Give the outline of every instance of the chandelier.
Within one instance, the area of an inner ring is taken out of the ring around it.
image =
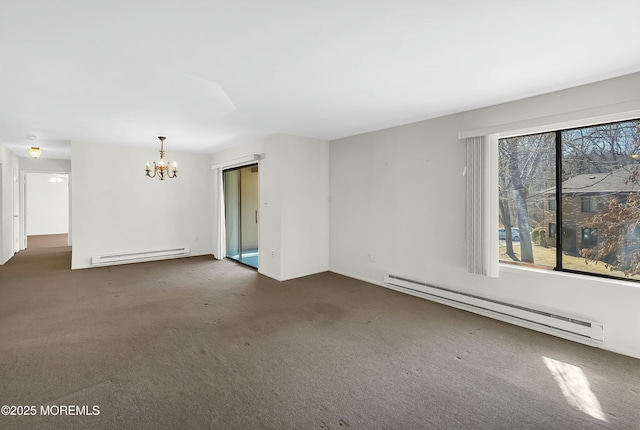
[[[153,178],[158,176],[160,180],[164,180],[166,178],[173,178],[177,177],[177,167],[175,161],[170,171],[169,163],[165,161],[164,141],[167,137],[161,136],[157,137],[161,140],[160,159],[159,164],[153,163],[153,174],[151,174],[151,169],[149,163],[146,163],[146,176]]]

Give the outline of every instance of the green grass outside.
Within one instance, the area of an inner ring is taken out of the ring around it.
[[[596,263],[592,262],[587,262],[584,258],[572,256],[563,253],[563,268],[573,270],[591,273],[602,274],[627,279],[640,280],[638,275],[626,277],[623,272],[610,270],[605,267],[605,263],[601,262]],[[552,247],[545,247],[533,245],[534,265],[545,266],[552,268],[556,266],[556,248]],[[506,249],[506,245],[499,245],[499,260],[508,262],[513,261],[509,256],[505,254]],[[520,259],[520,243],[513,243],[514,252],[517,258]]]

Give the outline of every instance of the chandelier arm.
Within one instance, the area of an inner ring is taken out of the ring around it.
[[[157,170],[158,170],[157,166],[155,162],[153,162],[154,166],[154,171],[153,175],[150,174],[150,170],[152,169],[146,169],[146,176],[151,177],[149,178],[154,178],[157,174]]]
[[[175,178],[177,175],[177,168],[174,161],[173,165],[174,163],[173,167],[171,167],[171,163],[167,163],[166,168],[167,166],[167,176],[170,178]]]

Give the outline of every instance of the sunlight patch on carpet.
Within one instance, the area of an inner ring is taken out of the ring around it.
[[[587,378],[582,369],[576,366],[546,357],[543,357],[543,361],[558,385],[568,404],[577,410],[599,420],[607,422],[606,418],[599,402],[596,396],[591,389]]]

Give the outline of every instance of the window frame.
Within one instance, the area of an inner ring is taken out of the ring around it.
[[[582,227],[581,230],[582,244],[581,246],[585,247],[585,243],[589,246],[594,247],[598,245],[598,229],[594,228]]]
[[[555,183],[556,193],[555,199],[556,249],[556,263],[555,267],[543,266],[532,264],[499,260],[499,263],[508,265],[509,267],[532,268],[573,274],[616,281],[640,283],[640,280],[609,275],[564,268],[562,263],[563,235],[563,229],[562,184],[562,133],[575,130],[606,125],[618,124],[631,121],[640,121],[640,111],[635,111],[633,116],[625,115],[620,115],[621,119],[616,119],[602,118],[600,121],[594,118],[593,122],[585,120],[579,121],[577,125],[563,127],[562,125],[535,128],[524,130],[520,132],[515,131],[507,133],[497,133],[498,142],[503,139],[545,133],[553,133],[555,136],[555,145],[556,173]],[[588,196],[592,202],[594,196]],[[581,210],[582,208],[582,198],[581,200]],[[496,165],[496,172],[498,168]]]
[[[596,213],[600,210],[598,210],[599,203],[598,199],[594,196],[591,195],[587,196],[581,196],[581,212],[584,213]],[[585,206],[587,206],[586,210],[585,211]],[[587,205],[585,205],[585,202],[587,202]]]

